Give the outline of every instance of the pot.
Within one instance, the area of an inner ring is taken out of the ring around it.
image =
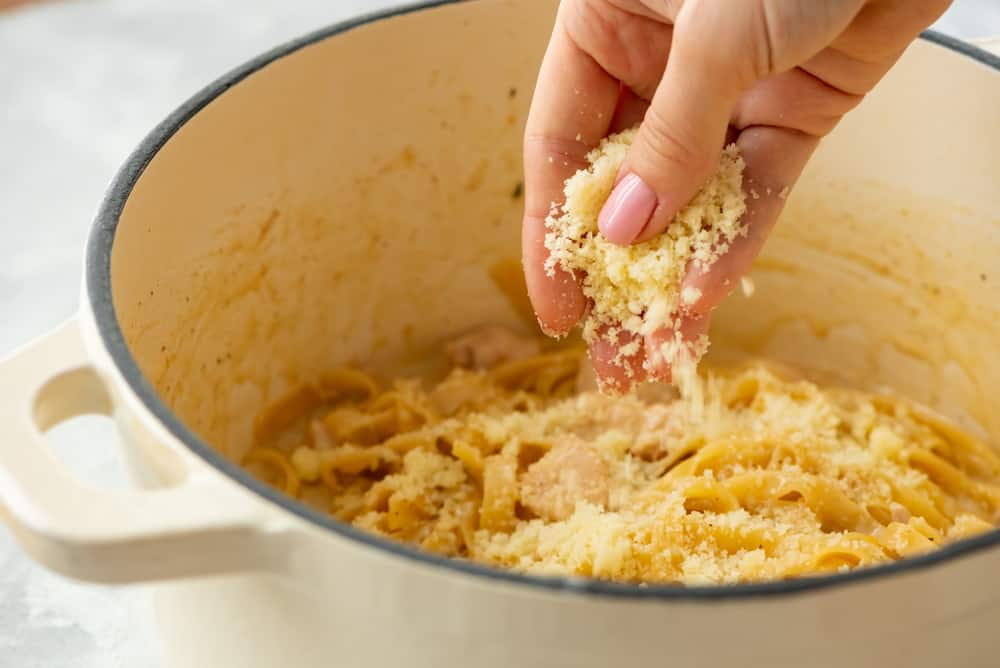
[[[993,630],[1000,617],[1000,530],[897,563],[821,577],[725,587],[630,586],[583,579],[530,577],[438,557],[365,534],[311,510],[256,481],[235,465],[248,446],[255,413],[295,384],[346,360],[361,360],[381,371],[399,370],[448,338],[479,323],[531,327],[491,280],[489,268],[516,262],[519,252],[520,138],[534,79],[554,14],[553,1],[480,0],[434,3],[339,24],[273,50],[223,77],[178,109],[144,140],[114,180],[90,233],[81,308],[77,317],[1,362],[0,419],[7,431],[0,445],[0,516],[37,561],[71,578],[104,583],[155,583],[158,625],[171,666],[603,666],[622,659],[636,665],[885,666],[996,666]],[[1000,58],[935,34],[927,34],[911,48],[881,86],[825,142],[792,196],[775,235],[753,270],[755,296],[730,298],[717,315],[712,336],[717,354],[758,354],[867,388],[890,385],[1000,444],[1000,416],[992,389],[1000,383]],[[75,479],[43,445],[43,430],[83,412],[113,416],[138,490],[94,490]]]

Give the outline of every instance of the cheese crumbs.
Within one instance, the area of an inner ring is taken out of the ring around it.
[[[546,222],[548,229],[545,244],[550,253],[545,268],[552,276],[557,267],[582,277],[582,290],[592,304],[584,325],[584,338],[591,343],[604,328],[616,339],[621,329],[642,336],[664,329],[677,329],[679,313],[700,297],[689,290],[682,293],[680,285],[688,266],[692,262],[705,267],[712,265],[746,229],[742,219],[747,203],[742,188],[743,161],[734,143],[723,151],[718,169],[692,201],[677,214],[664,233],[649,241],[621,247],[605,239],[598,231],[598,214],[613,189],[615,177],[637,132],[633,129],[607,138],[588,155],[589,168],[578,172],[565,183],[565,204],[553,209]],[[706,340],[693,351],[697,362],[707,347]],[[676,351],[665,350],[669,362]]]

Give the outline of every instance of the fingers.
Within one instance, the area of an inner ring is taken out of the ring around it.
[[[650,107],[619,176],[619,181],[599,219],[600,231],[612,242],[622,244],[645,241],[662,232],[680,209],[690,201],[716,168],[730,117],[741,95],[759,81],[790,69],[820,51],[845,30],[867,0],[843,0],[833,3],[817,3],[812,0],[791,0],[781,3],[747,2],[688,2],[679,10],[669,60]]]
[[[818,138],[793,130],[767,127],[756,127],[745,130],[736,140],[746,163],[744,175],[744,189],[748,194],[746,219],[748,234],[737,239],[727,253],[706,271],[692,267],[682,283],[681,290],[691,286],[700,292],[700,298],[687,307],[688,314],[678,329],[683,341],[693,345],[708,332],[711,312],[727,296],[750,267],[765,242],[783,207],[788,190],[792,187],[818,144]],[[646,337],[643,343],[646,373],[650,377],[667,383],[671,378],[670,361],[654,353],[675,338],[674,330],[661,330]]]
[[[556,267],[553,275],[548,275],[545,268],[545,263],[548,257],[548,251],[544,244],[546,230],[543,217],[534,217],[525,215],[522,233],[522,259],[526,285],[531,303],[541,330],[548,336],[557,337],[563,336],[570,332],[583,316],[586,306],[586,300],[579,285],[572,275]]]
[[[593,56],[603,69],[643,99],[650,100],[663,76],[670,51],[673,31],[672,22],[643,6],[636,0],[565,0],[563,4],[570,6],[563,12],[566,29],[577,45]]]
[[[805,62],[799,67],[831,86],[846,92],[862,95],[871,90],[898,59],[920,31],[932,24],[951,5],[951,0],[925,0],[919,3],[908,0],[882,0],[868,3],[857,13],[849,28],[834,39],[828,48],[821,51]]]
[[[743,96],[737,104],[731,121],[734,126],[741,129],[753,126],[779,126],[820,137],[830,132],[844,115],[857,106],[863,100],[863,95],[846,92],[831,85],[802,69],[796,68],[761,81]]]
[[[743,188],[747,195],[747,211],[744,219],[747,225],[747,235],[736,239],[728,251],[706,270],[692,265],[682,283],[681,289],[693,288],[700,292],[700,297],[688,307],[691,314],[704,315],[719,305],[749,269],[774,226],[783,207],[788,190],[793,186],[819,142],[816,137],[788,129],[768,127],[753,127],[742,132],[737,142],[746,163]]]
[[[656,351],[662,350],[664,345],[674,341],[676,335],[675,331],[670,329],[656,331],[645,338],[644,347],[646,354],[645,368],[648,376],[654,379],[664,382],[670,382],[671,376],[670,361]],[[710,314],[696,315],[684,319],[678,328],[682,341],[690,345],[696,344],[703,335],[707,335],[709,329],[710,319]]]
[[[670,56],[665,72],[619,175],[619,181],[599,216],[599,227],[603,235],[612,242],[624,245],[648,239],[662,232],[680,208],[692,198],[716,168],[732,110],[748,82],[743,73],[741,54],[727,46],[712,23],[721,17],[702,11],[695,21],[686,21],[682,10],[674,33]],[[723,3],[700,3],[710,11],[721,12]]]
[[[856,15],[849,30],[842,32],[831,44],[839,51],[852,56],[859,56],[861,60],[890,65],[920,32],[936,21],[952,3],[952,0],[879,0],[866,2]]]
[[[615,134],[634,127],[640,123],[648,110],[649,102],[635,94],[631,89],[622,84],[617,106],[609,128],[609,134]]]
[[[522,255],[529,296],[542,330],[551,335],[561,335],[570,331],[584,313],[585,301],[579,286],[572,276],[558,269],[551,276],[544,270],[549,251],[543,246],[546,233],[545,220],[553,205],[562,203],[564,181],[586,165],[585,155],[607,134],[619,95],[619,84],[569,38],[559,18],[542,65],[527,124],[524,147],[525,193],[525,214],[522,232]]]
[[[847,54],[833,46],[820,52],[802,64],[798,68],[837,90],[860,97],[870,91],[886,73],[894,62],[903,54],[903,48],[879,60],[871,59],[862,60]]]
[[[643,381],[646,376],[643,366],[644,353],[641,340],[638,336],[619,328],[613,340],[609,340],[609,328],[606,326],[599,329],[597,338],[590,346],[589,355],[592,366],[597,378],[599,387],[602,392],[617,393],[624,393]]]

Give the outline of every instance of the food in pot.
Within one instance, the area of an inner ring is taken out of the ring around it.
[[[733,240],[747,232],[742,218],[747,208],[741,181],[744,165],[735,144],[724,149],[717,171],[687,205],[674,218],[665,231],[649,241],[623,246],[610,242],[598,232],[598,215],[614,186],[617,173],[637,131],[628,130],[603,140],[588,156],[589,166],[565,181],[565,203],[554,210],[545,223],[549,229],[544,242],[550,253],[545,267],[552,275],[557,267],[580,277],[582,290],[591,304],[584,323],[584,339],[591,343],[601,335],[617,346],[623,330],[640,338],[664,330],[675,330],[675,335],[663,344],[664,350],[652,351],[672,364],[685,362],[684,352],[696,362],[708,348],[707,336],[682,345],[678,329],[684,306],[695,302],[701,295],[695,288],[680,289],[682,279],[691,264],[707,268],[726,252]],[[638,352],[639,339],[621,345],[619,361]]]
[[[900,559],[991,528],[1000,513],[1000,459],[993,449],[930,410],[895,395],[821,386],[764,363],[702,371],[700,393],[682,397],[662,385],[630,396],[607,396],[594,391],[582,349],[487,328],[447,345],[452,370],[435,383],[400,378],[385,384],[356,369],[338,369],[287,395],[258,416],[255,446],[244,463],[257,475],[336,518],[371,532],[443,554],[531,573],[587,576],[619,581],[699,584],[770,580],[845,569]]]

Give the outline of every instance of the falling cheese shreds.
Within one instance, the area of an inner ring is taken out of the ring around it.
[[[682,303],[686,306],[690,306],[696,303],[702,296],[702,291],[698,288],[691,286],[684,287],[681,292],[681,297]]]
[[[690,264],[706,268],[715,262],[746,229],[742,219],[746,209],[746,199],[742,189],[743,161],[735,145],[725,147],[716,172],[696,195],[675,217],[663,233],[648,241],[621,247],[605,239],[598,231],[598,214],[612,191],[617,173],[637,132],[633,129],[607,138],[587,156],[589,167],[579,171],[565,182],[563,206],[554,207],[546,222],[547,230],[545,244],[550,253],[546,263],[546,271],[553,276],[557,268],[581,277],[583,292],[592,305],[584,322],[584,338],[591,343],[599,337],[598,332],[617,326],[637,336],[678,328],[682,306],[681,281]]]

